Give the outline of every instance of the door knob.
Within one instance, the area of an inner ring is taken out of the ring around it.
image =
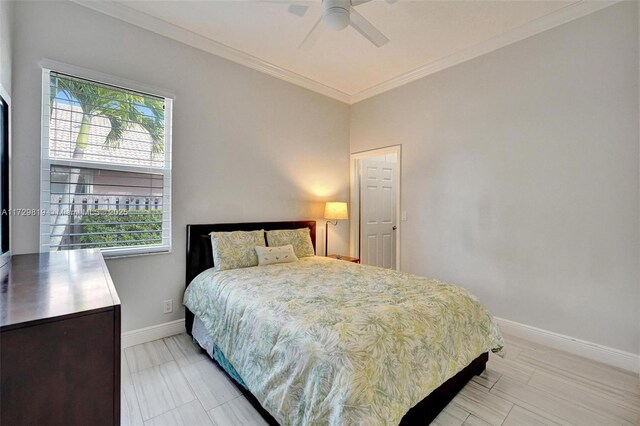
[[[393,231],[397,230],[397,226],[394,225],[392,228],[392,230],[395,230]]]

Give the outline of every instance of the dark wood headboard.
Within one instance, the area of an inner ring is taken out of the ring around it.
[[[282,222],[227,223],[221,224],[203,224],[187,225],[186,275],[185,288],[201,272],[214,266],[213,261],[210,237],[208,233],[217,232],[267,230],[309,228],[312,242],[315,250],[316,244],[316,221],[284,221]],[[187,331],[190,335],[193,322],[193,315],[185,306],[185,319]]]

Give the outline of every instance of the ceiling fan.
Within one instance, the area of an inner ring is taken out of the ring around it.
[[[322,14],[299,46],[299,48],[309,48],[315,43],[323,26],[335,31],[341,30],[350,25],[378,48],[389,42],[388,38],[358,12],[357,12],[354,7],[372,0],[322,0]],[[309,6],[294,3],[289,6],[289,12],[298,16],[304,16]],[[394,3],[398,0],[387,0],[387,3]]]

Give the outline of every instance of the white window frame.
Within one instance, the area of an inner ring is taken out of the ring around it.
[[[162,230],[162,243],[158,245],[116,247],[99,249],[105,257],[118,257],[162,253],[170,253],[172,248],[172,220],[171,216],[172,184],[172,112],[175,96],[168,91],[83,68],[44,59],[40,64],[42,69],[42,108],[41,117],[42,121],[41,148],[40,223],[40,252],[49,252],[51,207],[50,186],[50,169],[52,165],[141,173],[155,173],[163,176]],[[52,71],[121,88],[165,98],[165,133],[164,148],[165,160],[163,168],[105,164],[101,162],[53,159],[49,159],[50,93],[50,75]]]

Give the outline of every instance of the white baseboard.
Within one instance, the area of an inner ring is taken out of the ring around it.
[[[524,339],[529,341],[577,355],[612,366],[636,373],[640,373],[640,355],[635,354],[616,349],[546,330],[541,329],[516,322],[500,318],[495,318],[499,325],[503,333]]]
[[[185,320],[182,319],[177,320],[161,324],[151,326],[127,332],[121,334],[121,347],[124,348],[156,340],[185,332]]]

